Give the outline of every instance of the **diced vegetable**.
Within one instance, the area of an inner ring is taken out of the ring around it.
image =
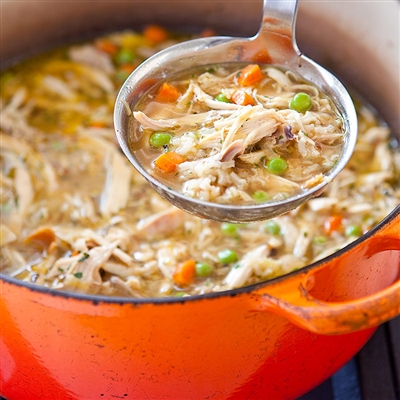
[[[280,226],[276,221],[272,220],[269,220],[265,222],[264,227],[265,231],[273,235],[279,235],[281,230]]]
[[[215,97],[215,101],[216,100],[221,102],[230,103],[230,101],[225,94],[221,93],[220,93]]]
[[[135,58],[135,54],[131,51],[127,49],[122,49],[116,54],[115,59],[115,61],[119,64],[128,64],[132,63]]]
[[[130,73],[125,72],[127,71],[120,70],[116,72],[115,77],[118,81],[124,81],[129,77]]]
[[[326,237],[322,235],[317,235],[319,236],[314,237],[313,242],[314,240],[314,243],[318,245],[322,245],[326,243],[327,242],[327,238]]]
[[[236,90],[238,91],[235,91],[231,98],[232,102],[238,105],[245,106],[249,105],[254,106],[255,104],[255,102],[253,98],[247,92],[240,90]]]
[[[262,190],[261,190],[254,192],[253,196],[252,196],[255,201],[259,203],[263,203],[269,201],[270,199],[270,197],[268,193]]]
[[[193,282],[196,272],[196,264],[195,260],[191,259],[189,259],[183,263],[178,266],[174,274],[173,275],[173,279],[176,284],[180,286],[186,286]]]
[[[170,143],[172,137],[170,134],[162,132],[156,132],[151,135],[149,140],[152,147],[159,148],[165,145],[169,144],[169,141]]]
[[[109,40],[105,39],[97,40],[95,44],[98,49],[112,55],[116,54],[118,51],[118,46],[114,43]]]
[[[143,34],[146,39],[154,43],[159,43],[164,41],[168,39],[169,35],[167,30],[162,27],[161,26],[152,24],[153,25],[149,25],[143,30]]]
[[[238,84],[242,86],[253,86],[264,78],[264,76],[260,68],[257,64],[250,64],[241,70],[237,79]]]
[[[229,249],[225,249],[218,252],[218,258],[220,261],[221,262],[225,264],[230,264],[235,262],[238,261],[238,257],[236,252],[233,250]]]
[[[342,227],[343,216],[338,214],[336,214],[331,216],[325,221],[324,225],[325,231],[327,234],[331,234],[335,231],[339,231]]]
[[[185,158],[178,154],[179,153],[174,152],[170,151],[172,152],[168,152],[164,153],[157,158],[154,162],[156,167],[162,171],[168,173],[173,172],[179,164],[185,161]]]
[[[181,96],[181,92],[174,86],[166,82],[164,82],[160,88],[157,93],[156,99],[161,102],[174,102]]]
[[[221,224],[221,229],[224,234],[228,236],[237,236],[238,234],[239,225],[231,223],[226,223],[226,222]]]
[[[345,232],[346,236],[350,237],[353,236],[358,237],[362,235],[363,233],[361,227],[358,225],[350,225],[346,227]]]
[[[279,175],[283,174],[287,169],[287,163],[284,159],[280,157],[276,157],[269,160],[267,164],[267,168],[269,172]]]
[[[205,277],[209,276],[212,272],[213,270],[212,266],[207,263],[202,262],[198,262],[197,264],[196,262],[196,275],[200,277]]]
[[[294,110],[303,113],[311,109],[313,104],[311,98],[308,94],[304,93],[297,93],[291,100],[289,103],[289,107]]]

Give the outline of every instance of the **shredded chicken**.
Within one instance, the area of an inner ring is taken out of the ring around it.
[[[339,155],[344,136],[341,119],[333,104],[311,85],[300,81],[294,74],[267,67],[259,72],[264,78],[260,83],[247,86],[238,84],[242,72],[226,66],[217,66],[215,72],[194,73],[188,78],[183,76],[169,82],[172,87],[182,89],[182,95],[175,100],[161,103],[155,88],[147,95],[133,112],[133,137],[140,137],[144,145],[137,154],[144,166],[160,181],[186,195],[210,202],[237,204],[258,202],[257,193],[269,191],[265,198],[278,201],[297,194],[302,190],[325,182],[324,176],[333,166]],[[185,162],[175,168],[176,174],[165,174],[156,159],[166,148],[182,156]],[[311,93],[310,102],[315,105],[310,111],[300,112],[289,106],[292,97],[301,90]],[[274,173],[293,185],[285,184],[271,190],[264,182],[270,182]],[[151,134],[173,134],[164,146],[152,144]],[[233,165],[222,172],[211,171],[215,165],[215,161],[227,162],[234,161]],[[232,172],[247,184],[235,187],[235,179],[231,179]],[[276,171],[270,162],[277,160],[285,165]],[[188,163],[192,163],[194,171],[188,171]],[[147,135],[151,136],[146,144]]]
[[[0,237],[0,273],[54,290],[138,298],[199,295],[236,288],[281,276],[325,257],[346,246],[374,226],[400,204],[400,152],[393,140],[389,143],[390,131],[369,108],[362,105],[358,108],[360,129],[355,153],[348,165],[321,195],[289,213],[269,221],[242,225],[224,224],[197,218],[173,207],[158,195],[128,163],[119,150],[112,127],[114,99],[121,82],[121,64],[96,42],[75,46],[55,52],[6,72],[0,96],[0,156],[1,214]],[[254,191],[272,200],[282,199],[324,179],[324,174],[316,164],[329,168],[336,161],[334,152],[324,160],[318,156],[323,150],[338,147],[341,124],[330,120],[329,101],[319,101],[319,90],[303,82],[296,82],[284,71],[267,67],[262,69],[264,76],[257,87],[239,87],[254,101],[254,105],[238,105],[231,100],[236,90],[237,71],[218,69],[175,82],[181,95],[175,102],[150,101],[142,110],[134,110],[137,124],[142,123],[139,137],[156,132],[170,134],[170,141],[160,148],[145,146],[152,156],[174,151],[185,159],[169,176],[169,186],[205,201],[220,201],[228,203],[254,202]],[[134,63],[143,61],[140,55],[153,53],[169,43],[151,46],[138,33],[122,32],[106,37],[118,51],[134,51]],[[288,101],[299,91],[308,93],[317,106],[303,113],[288,108]],[[282,174],[270,172],[269,161],[274,158],[286,159],[288,169]],[[189,265],[186,284],[175,280],[182,265]],[[216,100],[221,93],[231,102]],[[227,252],[231,255],[230,261],[220,255]]]

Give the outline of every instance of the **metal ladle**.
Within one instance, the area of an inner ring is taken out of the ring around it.
[[[156,54],[136,68],[124,83],[117,97],[114,112],[114,121],[117,138],[122,150],[133,165],[159,194],[174,205],[194,215],[220,221],[245,222],[265,220],[287,212],[299,206],[309,199],[320,194],[328,183],[345,167],[353,152],[357,137],[357,118],[353,103],[347,91],[338,79],[318,64],[301,54],[297,46],[294,31],[297,13],[298,0],[263,0],[263,19],[259,32],[253,38],[211,37],[192,40],[175,45]],[[269,64],[296,72],[303,78],[316,86],[332,99],[342,116],[345,135],[343,150],[335,166],[326,174],[323,182],[292,197],[281,200],[252,205],[236,205],[207,202],[192,198],[169,188],[147,172],[131,148],[129,136],[133,117],[129,113],[126,104],[132,109],[148,89],[158,81],[178,72],[197,66],[229,62],[255,62]]]

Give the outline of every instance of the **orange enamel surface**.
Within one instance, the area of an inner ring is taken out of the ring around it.
[[[0,393],[9,400],[34,399],[81,400],[122,398],[131,399],[238,399],[251,398],[292,399],[298,397],[326,379],[354,355],[373,333],[374,327],[352,333],[335,335],[321,335],[299,327],[307,319],[302,313],[297,321],[291,309],[303,309],[310,304],[298,295],[296,284],[302,283],[308,294],[322,302],[348,304],[355,299],[362,301],[391,288],[398,277],[399,260],[398,251],[394,236],[398,234],[400,211],[396,219],[383,230],[376,232],[377,242],[371,237],[343,257],[335,258],[319,266],[246,290],[189,300],[177,299],[173,302],[143,303],[92,302],[88,299],[41,292],[1,280]],[[267,295],[294,304],[289,310],[267,303]],[[316,315],[309,313],[311,320]],[[324,316],[325,323],[331,322]],[[384,242],[387,249],[382,251]],[[383,296],[379,301],[386,302]]]
[[[95,305],[90,302],[42,294],[4,283],[1,313],[3,318],[1,362],[2,394],[10,400],[40,398],[41,393],[46,393],[45,399],[80,399],[85,400],[127,395],[127,399],[202,399],[212,395],[215,399],[242,398],[246,394],[270,393],[274,399],[294,397],[323,381],[353,355],[369,337],[372,331],[364,331],[354,334],[337,337],[319,336],[295,327],[282,318],[265,312],[255,312],[247,294],[239,296],[161,305],[100,304]]]
[[[265,307],[272,312],[287,318],[296,324],[304,328],[320,334],[339,334],[352,332],[378,325],[400,314],[400,213],[398,208],[396,217],[382,229],[363,242],[362,246],[355,246],[348,252],[316,268],[304,271],[282,283],[268,286],[262,293],[261,308]],[[327,286],[326,282],[335,282],[335,286]]]

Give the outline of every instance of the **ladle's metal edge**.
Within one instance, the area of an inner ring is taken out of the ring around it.
[[[319,184],[309,189],[306,196],[302,193],[283,200],[253,205],[236,205],[213,203],[190,198],[168,187],[157,180],[143,167],[133,155],[129,147],[129,117],[126,103],[132,108],[153,83],[174,73],[196,66],[232,62],[255,62],[251,59],[246,60],[243,56],[244,51],[262,40],[261,35],[266,32],[265,13],[260,33],[251,38],[217,37],[198,39],[193,40],[170,47],[152,56],[137,68],[128,78],[123,85],[117,96],[114,113],[114,121],[116,136],[122,150],[130,162],[145,178],[156,191],[174,205],[196,216],[220,221],[235,222],[249,222],[269,219],[290,211],[296,208],[311,198],[318,196],[346,165],[351,157],[357,138],[357,120],[355,108],[349,93],[339,80],[329,72],[305,56],[298,50],[291,26],[288,31],[293,46],[291,56],[286,58],[284,62],[273,63],[272,65],[297,72],[301,77],[315,85],[333,100],[343,118],[345,134],[345,141],[342,154],[335,166],[325,175],[325,179]],[[264,5],[270,1],[265,0]]]

